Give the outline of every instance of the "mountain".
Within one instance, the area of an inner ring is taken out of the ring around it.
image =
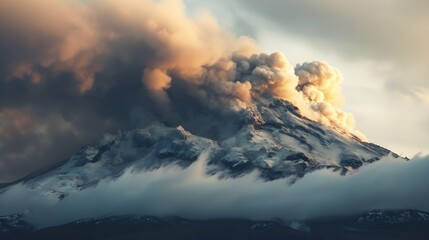
[[[408,224],[413,225],[422,223],[429,222],[429,214],[424,212],[413,210],[398,210],[394,211],[392,210],[388,211],[384,210],[373,210],[362,215],[356,222],[356,223],[364,225],[376,226],[381,225],[393,225]]]
[[[68,159],[44,171],[35,173],[15,182],[0,186],[0,202],[10,201],[3,196],[18,189],[25,192],[25,196],[38,196],[51,207],[72,196],[76,196],[84,190],[89,190],[104,180],[114,181],[122,176],[130,169],[143,172],[167,166],[176,165],[184,169],[198,161],[203,161],[204,171],[207,175],[215,175],[221,178],[237,178],[256,171],[260,178],[267,181],[286,178],[292,184],[309,173],[323,169],[330,169],[340,175],[355,171],[364,165],[369,164],[388,155],[398,158],[399,156],[382,147],[363,141],[354,135],[309,119],[300,114],[299,109],[287,101],[274,97],[256,97],[253,104],[245,108],[219,116],[209,115],[192,119],[181,126],[169,126],[159,123],[154,123],[142,129],[137,129],[126,132],[120,132],[116,135],[106,134],[97,141],[82,148]],[[32,232],[32,226],[24,222],[34,209],[30,206],[21,206],[19,212],[14,212],[11,207],[0,221],[1,226],[9,232]],[[66,231],[81,227],[80,221],[69,225],[63,225]],[[297,232],[290,228],[278,231],[285,231],[293,235]],[[249,222],[240,222],[239,226],[248,226]],[[210,230],[215,227],[210,225]],[[6,203],[12,205],[11,201]]]
[[[97,184],[102,179],[119,177],[130,167],[141,169],[151,169],[174,163],[186,168],[206,152],[207,174],[221,173],[226,177],[236,177],[257,170],[265,180],[271,180],[288,177],[295,179],[299,178],[310,172],[325,168],[330,168],[343,174],[375,161],[389,154],[397,155],[382,147],[361,140],[352,134],[340,131],[303,117],[297,108],[287,101],[274,97],[258,98],[253,105],[236,113],[232,117],[216,119],[193,124],[199,128],[189,132],[181,126],[171,128],[161,124],[153,124],[148,127],[114,135],[107,134],[94,143],[84,147],[66,161],[44,172],[31,175],[16,182],[13,184],[22,184],[34,192],[39,192],[48,198],[60,200],[73,193]],[[0,192],[5,192],[12,184],[0,188]]]
[[[15,214],[11,215],[5,216],[0,216],[0,235],[1,235],[18,232],[26,232],[26,231],[30,232],[36,229],[35,228],[35,227],[30,224],[22,219],[25,216],[22,214]]]

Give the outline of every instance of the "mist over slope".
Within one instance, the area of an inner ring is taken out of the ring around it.
[[[9,215],[15,213],[23,213],[23,219],[39,227],[46,227],[71,222],[79,219],[129,214],[144,216],[178,216],[193,219],[234,218],[262,220],[280,218],[286,221],[296,221],[309,220],[319,217],[356,215],[375,209],[416,209],[428,211],[429,192],[425,188],[429,161],[427,157],[419,157],[409,160],[387,156],[378,161],[362,166],[356,171],[352,171],[342,175],[340,171],[324,168],[309,172],[304,177],[296,179],[292,177],[280,178],[268,181],[261,177],[261,168],[234,177],[229,174],[233,171],[226,169],[212,173],[209,161],[216,147],[213,143],[197,141],[207,145],[195,161],[189,164],[177,161],[162,166],[145,168],[141,164],[148,164],[147,158],[134,162],[122,171],[113,171],[121,165],[119,155],[108,161],[120,161],[107,163],[106,158],[77,167],[78,159],[71,160],[64,165],[52,171],[1,189],[0,202],[0,215]],[[133,154],[128,150],[122,154]]]

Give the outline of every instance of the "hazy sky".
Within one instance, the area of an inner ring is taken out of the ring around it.
[[[238,34],[245,34],[254,38],[264,51],[282,51],[288,60],[293,64],[314,60],[322,60],[339,69],[343,76],[343,91],[346,99],[344,109],[354,114],[358,130],[364,133],[370,141],[389,148],[398,153],[411,157],[420,152],[429,153],[429,44],[429,2],[424,0],[408,1],[392,0],[374,1],[308,0],[304,1],[284,0],[259,1],[255,0],[221,1],[186,0],[190,12],[201,11],[209,11],[218,18],[221,23],[230,27]]]

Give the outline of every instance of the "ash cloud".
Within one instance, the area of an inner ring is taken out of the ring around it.
[[[261,53],[251,39],[237,36],[217,23],[216,19],[206,14],[188,16],[181,1],[129,0],[58,1],[52,0],[41,1],[31,0],[25,2],[9,0],[0,2],[0,121],[0,181],[9,181],[35,170],[64,159],[79,147],[93,140],[104,133],[143,127],[155,120],[174,126],[208,114],[225,118],[253,103],[251,99],[260,94],[270,94],[290,101],[299,107],[304,115],[343,131],[360,134],[354,130],[352,116],[341,111],[335,98],[340,95],[339,83],[340,75],[326,64],[315,62],[301,65],[294,69],[281,53],[267,54]]]
[[[62,201],[47,201],[48,196],[37,194],[22,185],[15,185],[0,196],[0,214],[8,214],[28,210],[27,220],[41,227],[50,226],[84,218],[99,217],[118,214],[128,214],[166,216],[179,216],[195,219],[220,218],[229,217],[233,218],[268,219],[278,217],[289,221],[310,219],[320,217],[358,214],[375,209],[412,209],[429,210],[429,191],[426,185],[428,180],[429,157],[418,156],[408,161],[398,158],[386,157],[372,164],[366,165],[357,171],[344,176],[326,169],[311,173],[290,185],[289,179],[282,179],[266,182],[260,179],[256,171],[238,178],[220,178],[216,175],[210,176],[205,173],[205,157],[210,151],[206,151],[190,167],[183,169],[175,165],[171,165],[145,172],[130,169],[118,179],[108,179],[91,188],[70,195]]]

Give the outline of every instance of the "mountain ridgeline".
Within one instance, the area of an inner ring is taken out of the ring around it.
[[[103,181],[115,181],[131,171],[144,175],[158,169],[170,166],[187,169],[199,162],[203,168],[203,173],[208,176],[215,176],[221,179],[234,179],[255,173],[261,181],[267,182],[283,180],[292,185],[307,174],[321,170],[328,170],[340,175],[345,175],[389,155],[395,158],[400,157],[385,148],[361,140],[352,134],[338,130],[302,116],[297,108],[287,101],[274,97],[257,97],[253,104],[244,109],[215,116],[208,115],[192,118],[181,126],[169,126],[159,123],[153,123],[142,129],[137,129],[115,135],[106,134],[94,143],[83,147],[68,159],[44,171],[30,175],[13,183],[0,186],[0,201],[8,201],[5,195],[14,196],[14,191],[25,192],[25,196],[39,196],[38,202],[43,201],[48,206],[61,205],[64,201],[85,191],[89,192]],[[55,229],[35,231],[38,220],[31,206],[20,206],[18,212],[13,212],[12,207],[0,220],[0,227],[10,236],[39,236],[56,236],[48,231],[58,232],[63,228],[65,232],[88,227],[77,222]],[[261,223],[246,220],[230,221],[194,222],[186,220],[185,226],[173,221],[157,219],[155,229],[173,228],[178,231],[190,231],[189,226],[200,226],[211,229],[219,223],[227,228],[238,225],[244,231],[254,231],[253,227]],[[285,229],[276,222],[261,222],[264,232],[266,223],[278,232],[309,239],[314,236],[289,227],[290,221]],[[359,221],[370,221],[374,215],[369,215]],[[45,205],[37,216],[45,216]],[[90,220],[87,224],[97,224],[95,220]],[[128,229],[132,224],[118,227]],[[94,214],[94,219],[104,217]],[[143,220],[145,229],[149,228]],[[260,232],[262,238],[267,235]],[[103,214],[108,216],[108,210]],[[116,219],[111,224],[116,225]],[[32,224],[27,223],[28,218]],[[69,222],[64,220],[61,224]]]
[[[302,116],[297,108],[285,100],[272,97],[258,99],[256,103],[249,107],[225,118],[199,119],[189,125],[190,131],[181,126],[171,127],[155,123],[143,129],[138,129],[116,135],[105,135],[95,143],[83,147],[66,161],[44,172],[24,178],[15,183],[21,183],[36,191],[49,192],[49,196],[61,200],[73,192],[95,185],[102,179],[119,177],[130,167],[143,170],[153,169],[170,164],[176,164],[185,168],[197,160],[204,151],[210,150],[205,160],[207,165],[206,174],[213,174],[221,172],[223,177],[236,177],[257,170],[263,179],[270,180],[289,177],[293,180],[302,177],[307,173],[321,169],[328,168],[343,174],[375,161],[389,154],[397,155],[384,148],[361,140],[352,134],[338,131]],[[0,191],[4,191],[9,187],[5,185]]]

